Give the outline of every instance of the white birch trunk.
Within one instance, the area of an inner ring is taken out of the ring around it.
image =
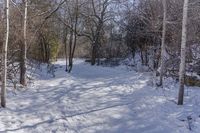
[[[182,105],[183,104],[184,92],[184,82],[185,72],[186,58],[185,60],[186,56],[186,49],[187,33],[187,26],[188,10],[188,4],[189,0],[184,0],[183,14],[182,27],[182,34],[181,49],[181,61],[179,71],[179,90],[178,101],[178,105]]]
[[[166,21],[167,9],[166,0],[163,0],[163,22],[162,37],[161,52],[161,57],[160,72],[160,81],[159,85],[162,86],[163,84],[163,80],[164,66],[164,61],[165,57],[164,59],[165,54],[164,56],[165,50],[165,43],[166,29]]]
[[[20,79],[20,83],[24,86],[26,86],[26,68],[27,52],[27,16],[28,4],[27,0],[24,0],[24,6],[25,4],[24,11],[24,28],[23,26],[24,30],[23,28],[24,36],[23,35],[24,39],[24,43],[23,46],[21,50],[23,51],[21,51],[22,53],[21,68]]]
[[[5,38],[3,46],[3,58],[2,62],[3,66],[2,77],[2,81],[1,96],[1,105],[2,107],[6,107],[6,87],[7,81],[6,83],[7,79],[7,51],[8,47],[9,31],[9,0],[5,0],[5,8],[6,16],[5,14],[6,23]]]

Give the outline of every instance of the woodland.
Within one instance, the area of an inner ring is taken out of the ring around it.
[[[111,133],[154,132],[197,132],[200,128],[200,122],[199,118],[200,114],[200,95],[199,91],[200,83],[200,0],[0,0],[0,79],[1,85],[0,132],[65,132],[70,133],[79,132],[83,133],[88,132],[94,133],[99,132]],[[152,123],[145,122],[145,119],[151,119]],[[32,125],[27,125],[32,118],[33,120]],[[151,113],[152,117],[146,115]]]

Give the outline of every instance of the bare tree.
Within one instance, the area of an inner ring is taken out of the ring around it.
[[[78,29],[78,22],[80,14],[79,12],[81,4],[79,4],[79,0],[74,1],[76,2],[72,1],[66,1],[66,4],[64,18],[57,16],[61,21],[64,25],[64,43],[65,51],[64,49],[66,61],[66,72],[70,73],[73,67],[73,60],[76,47],[77,43]],[[68,40],[68,35],[69,35],[69,39]],[[68,44],[67,42],[68,41]]]
[[[26,86],[27,82],[26,84],[26,71],[27,67],[26,69],[27,52],[27,32],[26,34],[27,30],[27,16],[28,2],[27,0],[23,0],[24,6],[24,22],[23,26],[24,24],[23,29],[23,44],[21,48],[21,54],[20,69],[20,84],[23,84],[21,85]]]
[[[182,28],[182,35],[181,50],[181,61],[179,71],[179,88],[178,101],[178,105],[183,105],[184,93],[184,86],[185,80],[184,82],[185,73],[186,57],[186,50],[187,34],[187,27],[188,11],[188,6],[189,0],[184,0],[183,13]]]
[[[68,29],[65,25],[64,28],[65,26],[64,30],[63,39],[64,49],[65,59],[66,63],[65,67],[65,71],[68,72],[68,45],[67,41],[69,40],[67,39],[68,33]]]
[[[71,22],[72,20],[71,29],[72,27],[70,34],[70,42],[69,46],[70,44],[69,53],[69,67],[68,72],[70,73],[72,69],[73,65],[73,61],[75,49],[77,44],[77,27],[78,23],[79,11],[79,2],[80,1],[76,0],[75,5],[74,18],[74,22],[72,19]]]
[[[102,34],[104,25],[105,22],[110,19],[109,15],[107,10],[109,5],[111,1],[107,0],[100,0],[98,1],[92,0],[88,2],[88,7],[86,7],[86,12],[81,14],[84,16],[85,22],[84,27],[82,33],[78,34],[81,36],[84,36],[88,38],[91,44],[91,65],[95,65],[96,61],[96,58],[99,58],[100,51],[99,50],[101,43]]]
[[[9,31],[9,0],[5,0],[5,10],[6,14],[5,12],[6,16],[5,14],[6,25],[5,34],[5,38],[3,46],[3,61],[2,59],[3,65],[2,80],[1,96],[1,105],[2,107],[6,107],[6,87],[7,81],[6,83],[7,79],[7,51],[8,47]]]
[[[165,50],[165,43],[166,29],[166,21],[167,9],[166,0],[163,0],[163,22],[162,37],[161,52],[161,57],[160,72],[160,81],[159,85],[162,86],[163,84],[163,76],[164,66],[165,54],[164,56]]]

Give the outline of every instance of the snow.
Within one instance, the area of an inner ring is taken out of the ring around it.
[[[64,60],[59,60],[53,65],[57,68],[55,71],[55,77],[53,77],[45,71],[46,66],[42,64],[42,68],[39,72],[40,76],[36,77],[34,83],[26,90],[14,93],[10,90],[8,93],[7,109],[0,109],[0,133],[69,133],[162,133],[167,133],[171,132],[176,133],[183,133],[194,132],[198,133],[200,129],[200,97],[199,88],[191,88],[187,87],[185,97],[185,102],[183,106],[177,106],[175,102],[177,98],[178,84],[171,79],[166,79],[165,82],[164,88],[156,88],[154,85],[155,76],[150,72],[143,72],[129,71],[125,66],[121,66],[113,68],[109,67],[91,66],[82,60],[78,59],[75,62],[74,68],[71,74],[65,73]]]
[[[200,79],[200,75],[199,75],[195,72],[186,72],[187,77],[188,76],[195,77],[198,79]]]

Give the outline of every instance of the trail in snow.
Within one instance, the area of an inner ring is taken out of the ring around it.
[[[132,71],[128,71],[123,67],[118,67],[114,68],[91,66],[80,60],[76,60],[73,71],[70,75],[64,71],[65,62],[61,60],[55,63],[56,69],[55,78],[50,78],[43,69],[41,73],[41,77],[36,79],[34,86],[26,91],[17,93],[17,95],[13,95],[10,92],[8,99],[8,109],[0,109],[0,133],[8,132],[31,133],[103,133],[152,133],[189,132],[188,123],[186,119],[188,115],[193,115],[195,110],[197,116],[199,112],[198,103],[195,105],[187,104],[183,107],[178,107],[164,96],[162,90],[156,90],[153,86],[151,73],[139,73]],[[193,132],[198,131],[199,119],[195,115],[195,120],[192,124]],[[170,91],[166,91],[167,97],[173,99],[173,95],[170,94],[171,90]],[[187,102],[191,102],[190,100],[189,96]]]

